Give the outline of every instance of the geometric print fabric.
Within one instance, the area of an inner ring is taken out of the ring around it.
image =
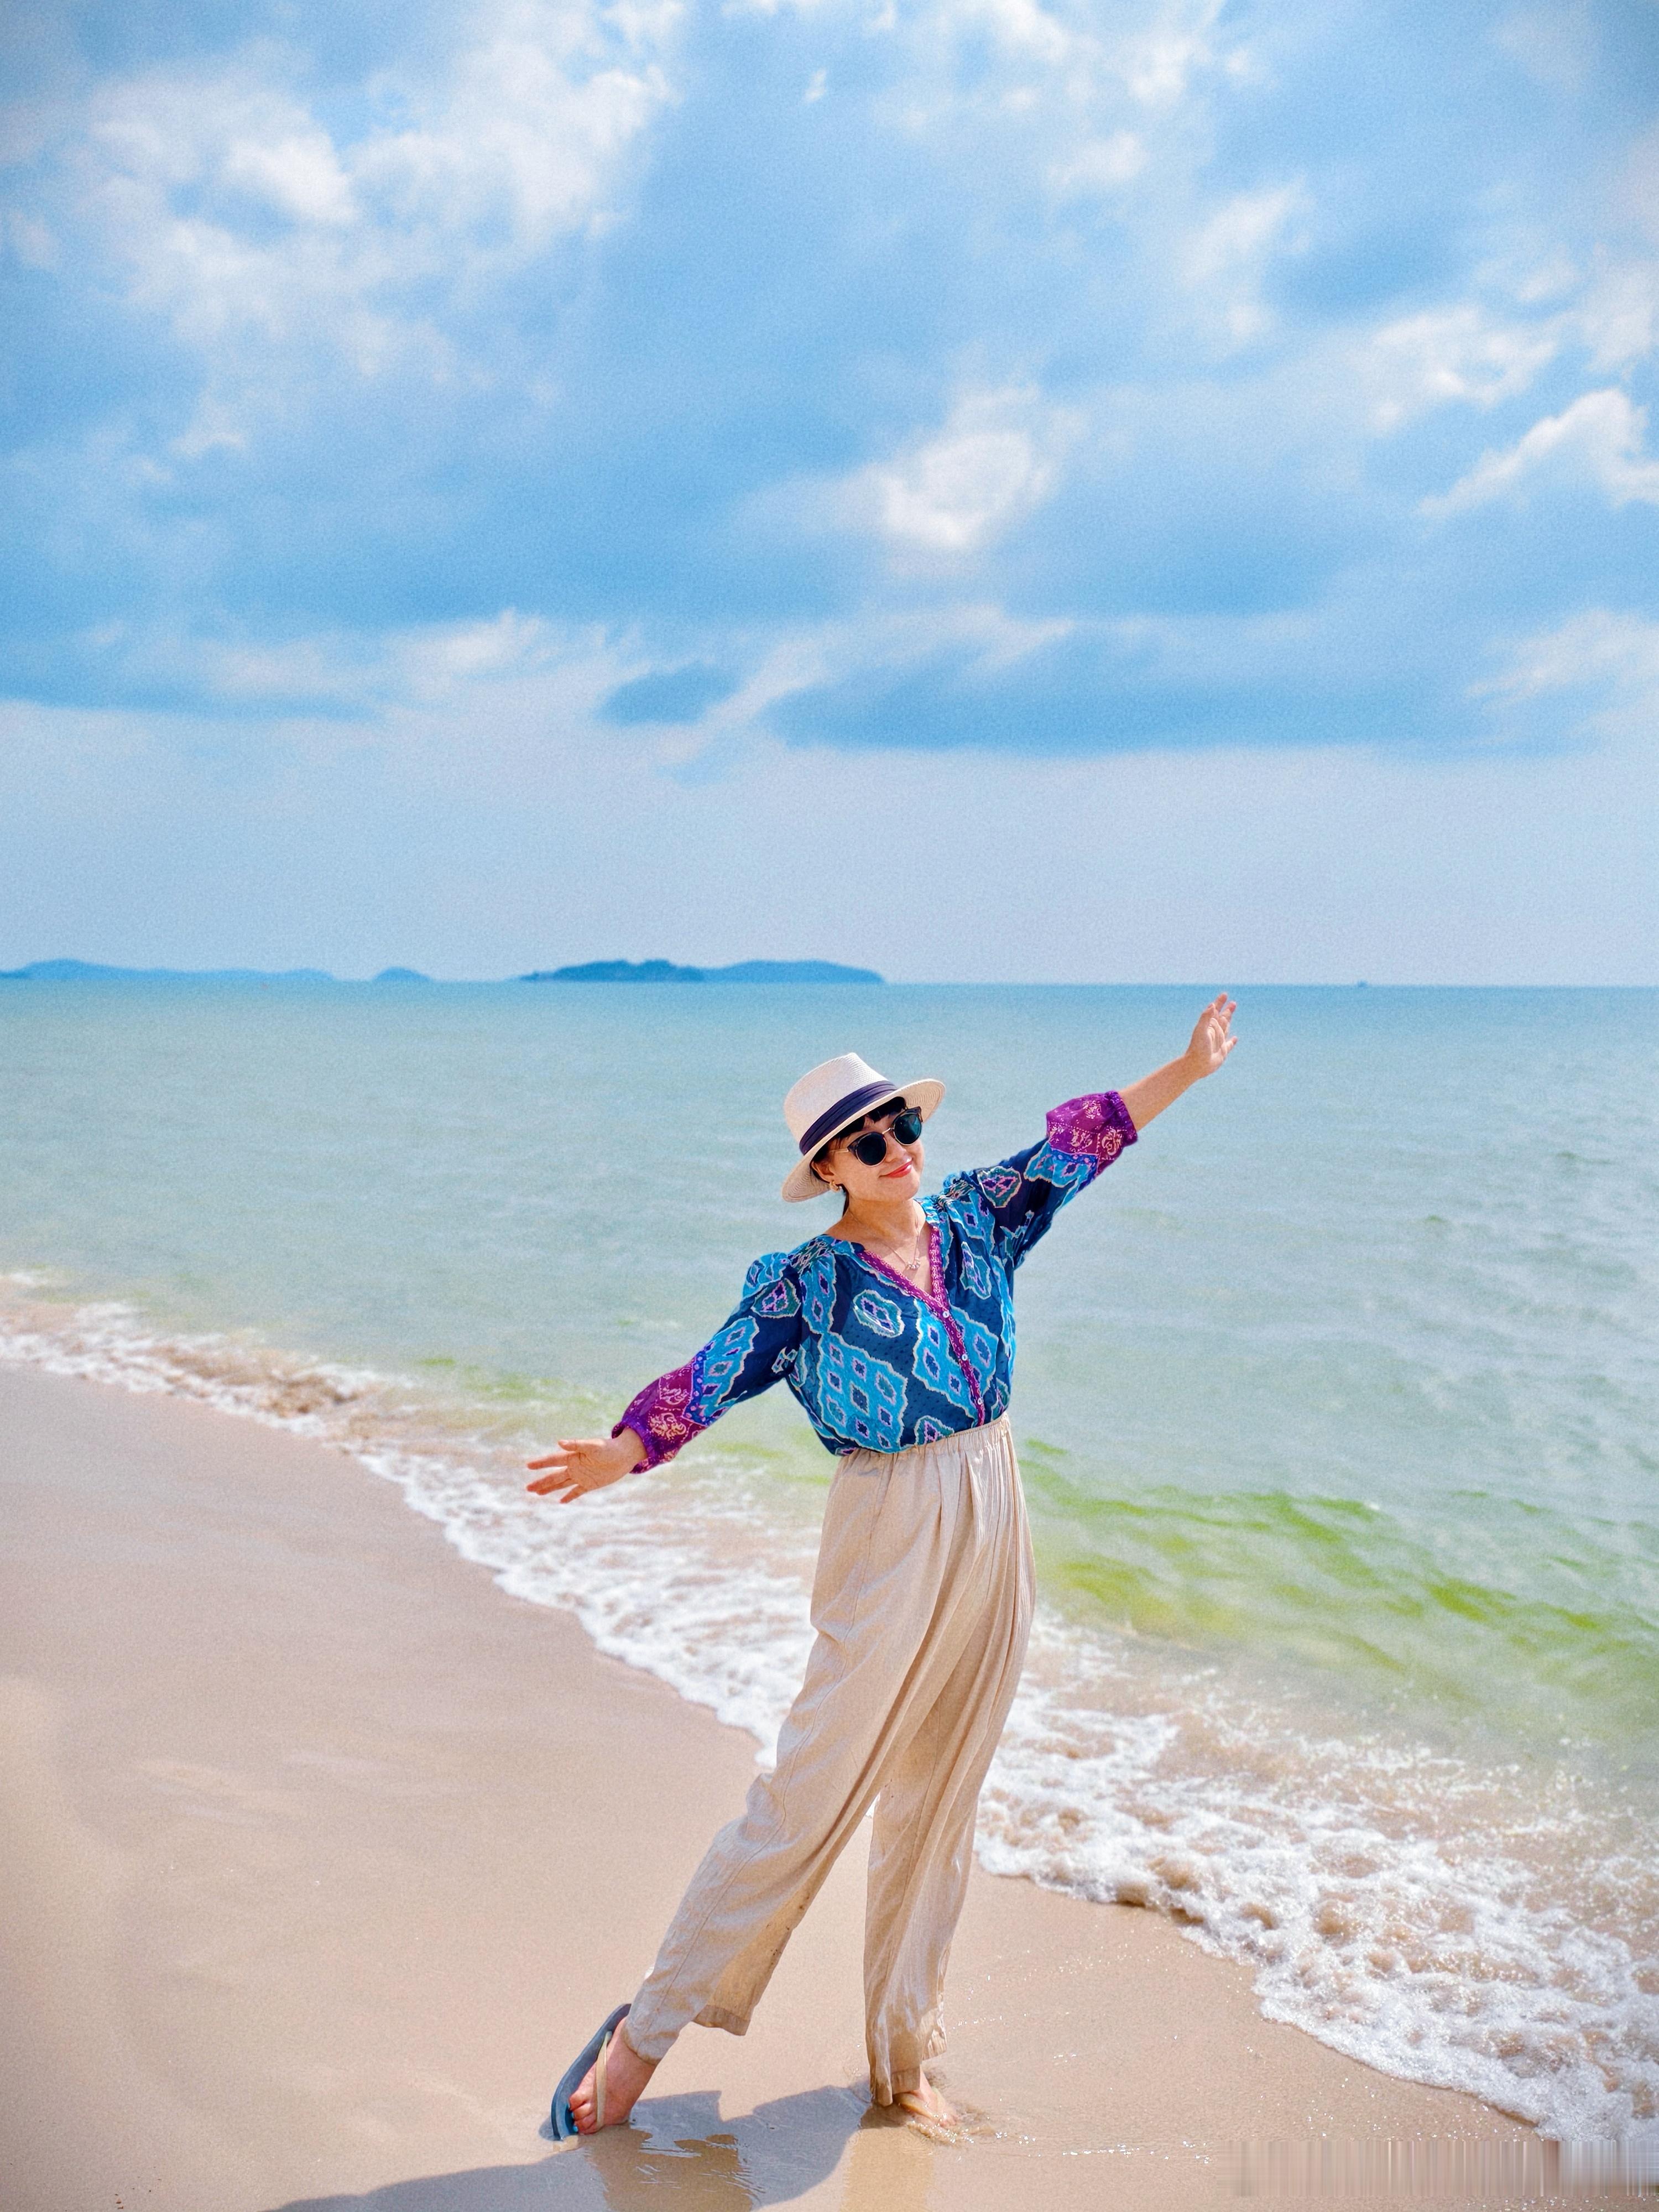
[[[851,1241],[819,1233],[791,1250],[764,1255],[750,1267],[738,1309],[687,1365],[646,1386],[617,1421],[641,1437],[647,1465],[664,1462],[732,1406],[785,1381],[830,1451],[896,1451],[998,1419],[1009,1404],[1015,1343],[1012,1277],[1062,1207],[1136,1139],[1133,1121],[1115,1091],[1073,1099],[1048,1114],[1044,1139],[991,1167],[957,1175],[921,1206],[933,1236],[935,1296],[945,1312]]]

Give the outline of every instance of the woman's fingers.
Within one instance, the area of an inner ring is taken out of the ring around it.
[[[526,1469],[540,1476],[526,1486],[527,1492],[544,1498],[561,1492],[558,1502],[569,1504],[586,1494],[589,1491],[604,1486],[607,1474],[603,1462],[604,1443],[598,1440],[562,1440],[557,1450],[526,1462]]]
[[[526,1485],[526,1491],[543,1497],[562,1492],[560,1502],[569,1503],[620,1480],[628,1470],[625,1454],[616,1441],[611,1438],[561,1439],[556,1449],[524,1463],[528,1470],[540,1478]]]
[[[1204,1073],[1214,1072],[1229,1054],[1237,1040],[1231,1033],[1231,1023],[1237,1004],[1224,992],[1205,1008],[1197,1020],[1189,1052]]]
[[[524,1462],[529,1469],[537,1470],[562,1465],[605,1449],[605,1441],[598,1439],[558,1439],[553,1450],[541,1457]]]

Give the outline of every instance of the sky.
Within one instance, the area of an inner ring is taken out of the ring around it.
[[[1659,983],[1659,0],[266,0],[13,1],[0,27],[0,965],[41,957],[492,975],[592,957],[841,957],[911,980]]]

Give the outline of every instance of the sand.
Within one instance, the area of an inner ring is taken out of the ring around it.
[[[752,1741],[592,1650],[572,1619],[506,1596],[385,1485],[342,1453],[198,1405],[0,1367],[0,1814],[7,1898],[0,1976],[0,2206],[7,2212],[263,2212],[302,2205],[392,2212],[737,2212],[775,2203],[870,2212],[1178,2208],[1336,2185],[1381,2195],[1517,2203],[1544,2182],[1547,2154],[1524,2127],[1465,2097],[1389,2079],[1258,2014],[1244,1970],[1204,1955],[1168,1921],[975,1874],[953,1962],[944,2084],[976,2119],[966,2143],[942,2146],[867,2106],[860,2006],[860,1850],[850,1851],[798,1934],[747,2039],[690,2029],[660,2069],[630,2129],[556,2148],[542,2134],[551,2083],[601,2016],[631,1993],[708,1836],[738,1808],[754,1768]]]

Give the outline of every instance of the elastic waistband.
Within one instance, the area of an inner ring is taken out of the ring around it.
[[[1004,1413],[987,1423],[975,1425],[889,1454],[861,1449],[842,1456],[842,1467],[865,1470],[882,1464],[921,1463],[930,1457],[939,1457],[990,1446],[1006,1448],[1012,1457],[1012,1438],[1007,1414]]]

